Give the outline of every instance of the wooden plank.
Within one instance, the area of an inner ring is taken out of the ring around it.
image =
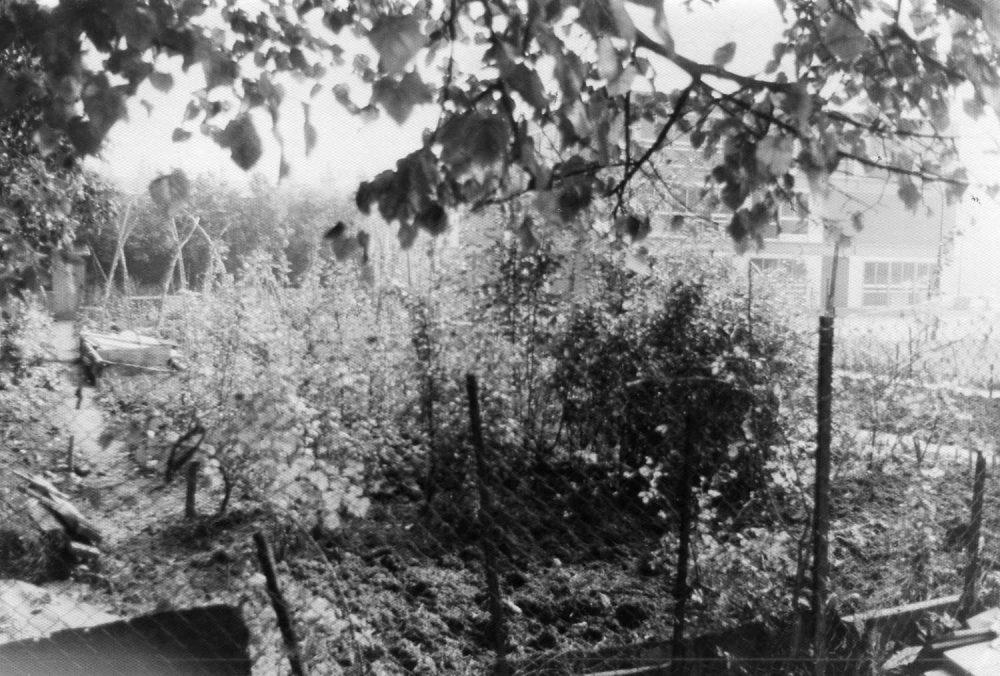
[[[997,676],[1000,672],[1000,651],[992,648],[990,642],[986,642],[945,651],[944,656],[949,662],[969,676]]]
[[[865,624],[875,621],[897,617],[901,615],[913,614],[928,611],[938,610],[958,603],[960,599],[960,594],[954,595],[882,609],[843,616],[842,621],[847,624],[854,624],[858,623]]]
[[[1000,622],[1000,608],[992,608],[969,618],[966,623],[970,629],[979,629],[983,630],[990,629],[996,623]]]
[[[132,331],[125,331],[118,333],[81,332],[81,339],[85,352],[89,349],[106,363],[150,367],[168,368],[176,345],[156,338],[139,334]]]
[[[667,662],[661,664],[616,670],[611,671],[593,672],[587,674],[586,676],[660,676],[664,674],[669,674],[669,670],[671,666],[671,662]]]
[[[13,580],[0,580],[0,644],[10,641],[41,638],[65,629],[89,627],[116,621],[122,618],[111,614],[96,606],[23,581]]]

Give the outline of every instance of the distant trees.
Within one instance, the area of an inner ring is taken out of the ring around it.
[[[178,241],[171,223],[175,224],[177,236],[183,241],[182,254],[175,265],[171,287],[200,288],[213,274],[236,271],[245,257],[260,250],[272,254],[277,264],[284,266],[291,282],[298,279],[319,253],[324,232],[339,220],[347,219],[355,211],[344,198],[320,194],[307,190],[281,191],[261,178],[254,177],[246,194],[217,178],[203,175],[192,181],[183,207],[168,213],[146,194],[120,198],[128,207],[122,209],[118,230],[128,229],[123,248],[131,281],[142,285],[162,287],[177,250]],[[114,228],[108,227],[87,237],[97,255],[97,264],[109,275],[118,235]]]

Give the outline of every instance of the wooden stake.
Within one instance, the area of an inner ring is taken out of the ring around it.
[[[496,656],[496,676],[505,676],[510,673],[506,660],[506,650],[507,636],[497,568],[497,555],[495,542],[496,528],[491,494],[488,489],[488,470],[485,457],[485,449],[476,375],[466,374],[466,385],[469,408],[470,423],[476,460],[477,482],[479,497],[479,519],[487,586],[487,594],[491,620],[492,637]]]
[[[196,505],[196,499],[197,481],[200,469],[200,461],[196,460],[191,460],[188,465],[186,479],[185,518],[189,520],[193,519],[197,516]]]
[[[963,622],[971,615],[975,607],[978,577],[980,572],[980,551],[979,544],[982,524],[986,471],[986,461],[981,452],[977,452],[973,489],[970,526],[968,531],[967,558],[964,574],[963,592],[959,606],[958,619]]]
[[[264,534],[258,530],[253,536],[257,551],[258,559],[266,580],[268,594],[277,618],[277,623],[287,650],[292,676],[306,676],[306,671],[301,653],[299,642],[292,621],[288,605],[280,590],[272,554]]]

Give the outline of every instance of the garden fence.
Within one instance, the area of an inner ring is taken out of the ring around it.
[[[366,674],[813,673],[812,489],[814,448],[790,446],[754,468],[767,479],[744,492],[698,481],[697,444],[711,409],[690,397],[664,416],[683,428],[664,465],[624,459],[618,467],[589,458],[586,447],[554,456],[539,447],[516,459],[492,441],[500,421],[484,412],[494,384],[482,372],[448,383],[466,429],[457,437],[418,454],[400,454],[388,444],[356,470],[379,474],[335,510],[341,522],[323,527],[294,510],[302,482],[269,488],[288,494],[284,511],[238,495],[217,515],[224,487],[204,447],[183,467],[166,467],[201,440],[173,429],[164,435],[154,414],[141,426],[135,413],[178,376],[168,369],[86,371],[79,363],[79,326],[57,325],[49,362],[31,375],[5,377],[3,399],[0,556],[0,635],[6,642],[49,635],[53,630],[151,615],[154,628],[116,625],[101,649],[115,661],[148,647],[179,673],[255,673]],[[917,645],[955,625],[962,614],[1000,604],[1000,487],[996,480],[995,342],[990,316],[956,312],[933,317],[919,312],[836,317],[828,597],[828,673],[875,673],[906,645]],[[0,647],[0,667],[26,650],[39,659],[81,660],[79,640],[58,635],[47,642]],[[249,631],[232,631],[233,614],[207,614],[198,620],[217,645],[177,629],[178,610],[208,606],[236,609]],[[978,453],[986,459],[980,525],[974,525],[973,496]],[[191,648],[187,659],[163,648],[165,632]],[[220,648],[249,642],[248,660]],[[107,665],[107,673],[144,673],[124,663]],[[11,581],[45,584],[46,595]],[[815,327],[804,327],[803,338],[816,346]]]

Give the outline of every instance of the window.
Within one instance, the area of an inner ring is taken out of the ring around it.
[[[895,306],[915,304],[928,299],[930,293],[932,280],[935,267],[934,263],[923,261],[870,261],[864,263],[864,271],[862,301],[863,306]]]
[[[808,274],[805,262],[789,258],[750,258],[749,263],[749,270],[751,275],[761,274],[778,277],[785,284],[787,289],[794,295],[804,299],[808,298]]]
[[[787,204],[779,204],[779,210],[778,221],[780,229],[780,235],[807,235],[809,223],[805,215],[798,212],[798,210]]]
[[[677,183],[671,185],[667,188],[661,213],[665,215],[668,223],[674,216],[682,216],[688,218],[706,219],[718,224],[728,223],[732,215],[728,213],[717,211],[720,207],[716,188],[703,184]]]

